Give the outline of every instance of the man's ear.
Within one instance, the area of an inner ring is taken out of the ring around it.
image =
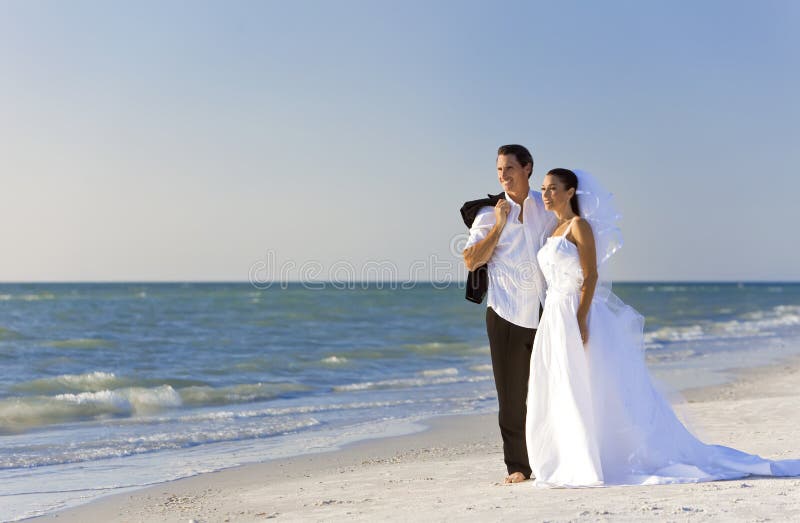
[[[527,176],[529,179],[532,175],[533,165],[532,163],[529,163],[524,166],[525,167],[523,168],[528,170]]]

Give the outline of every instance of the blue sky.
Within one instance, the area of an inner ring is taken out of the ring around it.
[[[393,267],[399,278],[460,278],[465,271],[450,247],[465,231],[457,210],[463,201],[500,190],[494,173],[495,149],[506,142],[529,145],[535,157],[534,184],[553,166],[587,169],[606,182],[624,213],[625,248],[616,257],[613,274],[619,280],[800,280],[800,247],[797,242],[800,148],[800,3],[791,1],[427,2],[59,2],[7,1],[0,3],[0,167],[3,183],[0,217],[5,245],[0,281],[109,280],[247,280],[253,267],[266,262],[291,278],[362,272],[369,266]]]

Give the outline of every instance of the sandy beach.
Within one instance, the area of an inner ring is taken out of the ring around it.
[[[112,495],[78,507],[39,518],[34,521],[84,522],[89,521],[190,521],[207,522],[280,520],[291,521],[371,520],[459,520],[486,521],[531,519],[537,521],[800,521],[800,478],[748,478],[741,480],[694,484],[584,489],[536,489],[530,481],[514,485],[503,485],[504,469],[496,415],[443,416],[426,421],[426,430],[407,436],[365,441],[334,451],[253,464],[161,484],[130,493]],[[686,402],[676,407],[683,418],[689,420],[693,431],[706,442],[727,445],[773,459],[800,458],[800,360],[743,372],[732,384],[684,392]]]

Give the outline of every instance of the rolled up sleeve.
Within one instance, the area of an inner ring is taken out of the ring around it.
[[[469,237],[464,247],[464,250],[481,241],[487,236],[496,222],[493,207],[487,206],[479,210],[470,229]]]

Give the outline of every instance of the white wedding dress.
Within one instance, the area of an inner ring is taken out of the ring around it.
[[[704,444],[692,435],[675,415],[669,403],[654,386],[644,360],[642,316],[605,288],[598,287],[588,318],[589,340],[584,350],[576,317],[583,277],[576,246],[564,236],[559,236],[549,237],[537,256],[548,285],[546,302],[533,347],[527,403],[526,434],[528,455],[536,485],[546,486],[579,487],[609,485],[636,485],[704,481],[739,478],[749,475],[780,476],[800,475],[800,460],[771,461],[727,447]]]

